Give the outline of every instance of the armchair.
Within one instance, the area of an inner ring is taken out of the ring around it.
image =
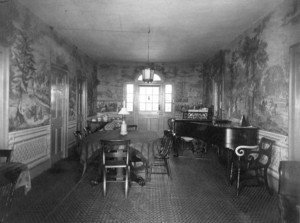
[[[272,192],[268,185],[267,172],[269,166],[271,162],[272,154],[272,148],[274,141],[268,139],[263,137],[260,141],[259,145],[251,146],[246,146],[244,145],[238,146],[235,150],[231,160],[230,179],[230,185],[236,180],[236,192],[238,197],[241,189],[241,182],[245,180],[256,179],[257,184],[250,186],[257,186],[261,185],[261,179],[263,179],[264,184],[270,194],[272,194]]]
[[[280,222],[287,223],[300,222],[300,161],[280,161],[279,168],[279,176],[278,197],[280,217]]]

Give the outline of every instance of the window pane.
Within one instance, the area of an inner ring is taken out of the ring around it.
[[[140,95],[140,102],[146,102],[147,98],[146,95]]]
[[[159,87],[154,87],[153,90],[153,94],[158,95],[159,93]]]
[[[153,80],[156,81],[161,81],[161,78],[156,74],[154,74]],[[138,79],[140,81],[142,81],[142,75],[140,75]]]
[[[144,102],[143,104],[141,101],[140,105],[140,109],[141,111],[145,111],[146,110],[146,106]]]
[[[146,88],[144,87],[140,87],[140,94],[145,94],[146,92]]]
[[[146,103],[146,111],[152,111],[152,103]]]
[[[165,84],[165,112],[172,112],[172,86],[171,84],[167,84],[166,86]]]
[[[171,103],[166,103],[165,106],[165,112],[171,112]]]
[[[152,93],[152,88],[151,87],[147,87],[149,88],[146,88],[146,94],[150,95],[149,94],[151,95]]]
[[[133,96],[135,95],[131,94],[127,94],[127,102],[133,102]]]
[[[165,94],[165,101],[167,102],[171,102],[172,98],[172,95],[171,94],[167,94],[166,96]]]
[[[129,93],[133,94],[134,90],[133,92],[134,87],[133,89],[133,84],[127,84],[127,95]]]
[[[129,111],[133,111],[133,103],[127,103],[127,110]]]
[[[172,85],[166,85],[165,88],[165,93],[172,93]]]
[[[159,104],[157,103],[153,103],[153,111],[158,111],[159,109]]]
[[[158,95],[154,95],[153,98],[153,102],[154,102],[158,103],[159,101],[159,96]]]

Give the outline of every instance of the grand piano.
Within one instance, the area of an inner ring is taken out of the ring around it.
[[[179,119],[175,119],[173,129],[175,133],[176,138],[179,139],[183,136],[191,137],[205,142],[208,148],[212,147],[213,145],[217,146],[219,154],[227,154],[226,156],[227,166],[229,161],[229,157],[231,153],[237,146],[242,145],[256,145],[258,142],[258,128],[250,126],[245,127],[241,127],[239,124],[231,123],[231,121],[225,120],[217,120],[215,124],[213,125],[211,120],[197,120]]]

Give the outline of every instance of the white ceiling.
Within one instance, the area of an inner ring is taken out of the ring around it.
[[[149,62],[200,62],[206,60],[228,44],[238,35],[268,13],[284,0],[17,0],[22,4],[27,7],[37,16],[68,40],[73,43],[81,50],[93,58],[103,61],[144,62],[148,62],[148,38],[149,36]]]

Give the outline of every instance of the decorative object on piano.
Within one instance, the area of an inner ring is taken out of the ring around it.
[[[118,114],[122,115],[122,121],[120,134],[123,135],[127,135],[128,131],[127,133],[127,126],[125,120],[125,115],[129,115],[129,113],[126,108],[125,106],[125,102],[124,100],[123,106],[119,113]]]
[[[200,119],[198,120],[208,119],[209,115],[208,117],[208,108],[204,108],[200,109],[197,110],[195,109],[190,109],[187,111],[183,112],[183,119]]]
[[[245,127],[250,126],[249,122],[247,121],[249,120],[247,120],[245,115],[242,115],[240,122],[241,127]]]

